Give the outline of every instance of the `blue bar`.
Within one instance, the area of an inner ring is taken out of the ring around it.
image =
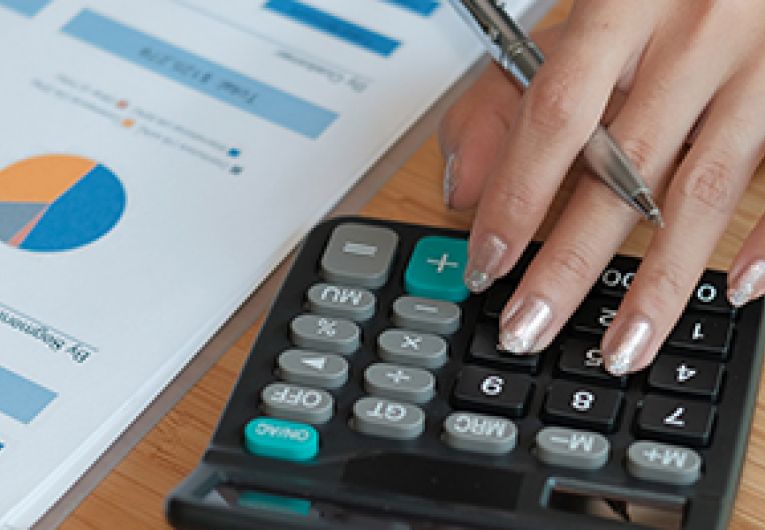
[[[20,14],[30,17],[34,16],[51,2],[53,0],[0,0],[0,5],[11,9]]]
[[[384,0],[385,2],[406,8],[418,14],[426,17],[432,15],[435,10],[439,7],[439,2],[436,0]]]
[[[14,419],[25,424],[29,423],[55,398],[57,394],[19,375],[0,366],[0,411]]]
[[[381,34],[302,3],[296,0],[268,0],[264,7],[312,28],[321,31],[379,55],[386,57],[390,56],[400,45],[400,42]]]
[[[312,139],[319,137],[338,117],[336,113],[263,83],[245,76],[170,44],[86,9],[81,12],[61,30],[66,33],[110,53],[214,98]]]

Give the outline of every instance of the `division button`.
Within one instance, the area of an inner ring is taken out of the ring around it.
[[[446,301],[407,296],[397,298],[393,305],[393,321],[400,327],[445,335],[453,334],[460,326],[461,309],[456,304]]]
[[[321,260],[322,277],[331,282],[377,289],[386,283],[399,240],[398,234],[387,228],[356,223],[346,223],[337,226],[333,231]]]
[[[277,362],[280,377],[287,382],[332,389],[339,388],[347,382],[348,376],[348,362],[343,358],[337,355],[296,349],[291,349],[283,352],[279,357]]]
[[[312,312],[322,315],[346,318],[359,322],[367,320],[374,315],[376,300],[374,295],[367,289],[346,287],[332,284],[321,283],[313,286],[307,291],[307,299],[309,308]]]
[[[698,453],[690,449],[649,441],[636,441],[628,448],[626,465],[630,474],[641,479],[677,485],[690,485],[696,482],[700,476],[702,460]]]
[[[398,329],[390,329],[385,331],[378,336],[378,353],[383,360],[390,362],[430,369],[438,369],[446,363],[448,346],[445,340],[436,335],[421,333]]]
[[[421,409],[413,405],[392,401],[387,399],[372,397],[365,397],[355,403],[353,409],[353,425],[356,430],[365,434],[403,440],[415,439],[424,432],[425,416]]]
[[[274,383],[265,387],[261,393],[261,409],[268,415],[291,420],[313,424],[321,424],[330,420],[333,414],[334,399],[330,394],[323,390],[314,389],[285,383]]]
[[[435,394],[435,377],[429,372],[416,368],[410,368],[392,364],[378,363],[369,366],[364,373],[365,388],[372,395],[405,401],[419,404],[423,404],[431,400]]]
[[[319,444],[319,434],[312,426],[274,418],[260,417],[248,422],[244,430],[244,438],[245,448],[252,454],[265,457],[297,461],[305,461],[314,458],[318,452]]]
[[[292,342],[298,346],[308,349],[313,349],[343,354],[351,354],[359,348],[361,335],[359,327],[349,320],[309,314],[297,316],[290,324]]]
[[[589,470],[599,469],[607,462],[610,450],[610,443],[605,437],[599,434],[587,431],[581,431],[558,427],[546,427],[538,432],[536,438],[536,455],[539,460],[547,464],[566,467]]]
[[[516,447],[518,433],[517,428],[513,422],[505,418],[468,412],[456,412],[449,415],[445,420],[443,438],[446,444],[454,448],[471,452],[499,455],[512,451]]]
[[[420,239],[417,243],[411,256],[404,276],[405,290],[410,294],[427,298],[460,302],[466,299],[470,294],[464,282],[464,271],[467,261],[467,240],[438,236],[428,236]]]

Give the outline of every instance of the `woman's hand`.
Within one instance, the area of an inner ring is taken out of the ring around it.
[[[452,110],[442,126],[441,141],[447,164],[444,187],[446,201],[452,208],[478,207],[471,233],[466,281],[472,290],[481,291],[513,267],[542,220],[568,168],[608,109],[609,129],[655,193],[664,192],[662,211],[667,227],[657,231],[630,288],[601,344],[606,367],[613,375],[636,371],[649,364],[673,327],[765,149],[765,2],[748,0],[577,0],[565,24],[536,37],[547,58],[523,98],[505,74],[493,65]],[[517,355],[546,348],[573,312],[639,218],[599,180],[586,177],[579,182],[569,204],[505,308],[500,321],[500,345]],[[729,299],[737,306],[765,292],[765,222],[760,221],[736,259],[729,274]]]

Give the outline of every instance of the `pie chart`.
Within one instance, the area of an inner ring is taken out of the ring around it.
[[[116,175],[107,167],[93,160],[73,155],[53,154],[28,158],[14,163],[0,170],[0,240],[13,247],[31,252],[60,252],[74,249],[90,244],[105,235],[117,224],[125,209],[126,197],[124,187]]]

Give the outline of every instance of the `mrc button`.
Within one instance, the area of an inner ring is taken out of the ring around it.
[[[338,225],[333,231],[321,260],[321,273],[328,281],[369,288],[377,288],[385,284],[389,276],[391,264],[400,238],[394,231],[386,228],[352,223]]]

